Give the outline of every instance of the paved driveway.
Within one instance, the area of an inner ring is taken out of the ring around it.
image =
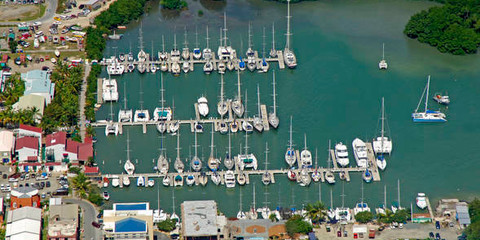
[[[87,240],[93,240],[102,239],[102,231],[99,229],[92,226],[91,222],[93,221],[97,221],[96,217],[98,213],[95,208],[90,202],[78,199],[64,199],[62,200],[66,203],[70,203],[77,204],[82,208],[83,212],[83,225],[81,229],[85,230],[84,231],[84,239]]]
[[[48,20],[50,20],[54,17],[58,2],[58,0],[46,0],[47,8],[46,8],[44,16],[41,17],[37,19],[29,21],[27,22],[34,22],[39,21],[43,23],[44,22]],[[0,22],[0,26],[3,25],[12,25],[20,23],[21,22]]]

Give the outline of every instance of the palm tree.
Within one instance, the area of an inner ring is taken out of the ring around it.
[[[76,190],[77,195],[82,198],[86,198],[87,197],[87,193],[90,189],[91,182],[90,181],[83,173],[79,173],[77,176],[72,179],[72,184]]]
[[[277,222],[278,220],[278,219],[275,213],[271,213],[269,216],[269,219],[273,222]]]
[[[305,217],[307,217],[311,219],[312,223],[318,223],[323,222],[326,216],[326,208],[324,204],[322,202],[318,201],[314,203],[313,204],[311,203],[307,204],[305,208],[306,208],[306,212]]]

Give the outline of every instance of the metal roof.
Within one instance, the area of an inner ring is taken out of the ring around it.
[[[215,201],[210,200],[208,201],[185,201],[182,205],[182,217],[184,229],[184,235],[189,237],[200,236],[217,236],[217,206]]]
[[[471,224],[471,220],[469,215],[468,208],[466,205],[461,205],[457,204],[456,206],[457,218],[460,224],[465,225],[467,225]]]
[[[31,93],[45,93],[49,94],[53,96],[54,92],[54,83],[52,83],[50,79],[50,75],[47,71],[39,70],[33,70],[26,73],[21,74],[21,78],[25,81],[25,88],[24,95],[27,95]]]

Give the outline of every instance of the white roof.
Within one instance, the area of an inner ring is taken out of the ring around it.
[[[0,131],[0,152],[11,151],[12,151],[13,147],[14,139],[13,132],[9,131]]]
[[[182,216],[184,227],[184,234],[189,237],[196,236],[210,236],[217,235],[217,206],[214,200],[207,201],[185,201],[182,205]]]
[[[9,212],[7,218],[6,239],[13,240],[18,240],[29,239],[33,240],[40,239],[41,227],[41,209],[37,208],[29,207],[24,207]]]

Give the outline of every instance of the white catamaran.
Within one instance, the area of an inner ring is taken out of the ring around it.
[[[430,74],[428,77],[427,84],[425,88],[421,98],[414,113],[412,113],[412,116],[413,122],[446,122],[446,115],[443,113],[439,111],[429,110],[428,107],[428,100],[430,80]],[[425,108],[423,112],[418,112],[421,103],[424,97],[425,97]]]
[[[290,12],[290,0],[287,0],[287,22],[286,45],[284,51],[284,61],[286,65],[290,68],[294,68],[297,66],[297,62],[296,57],[293,51],[291,50],[290,45],[290,38],[292,34],[291,35],[290,28],[290,21],[291,17]]]
[[[386,70],[388,68],[388,64],[387,63],[384,56],[384,45],[385,45],[383,42],[382,47],[382,59],[379,63],[378,65],[380,70]]]

